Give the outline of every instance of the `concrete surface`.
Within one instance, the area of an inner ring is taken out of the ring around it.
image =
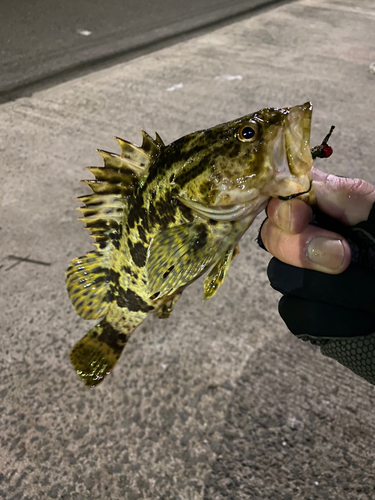
[[[158,132],[168,142],[192,130],[213,125],[266,106],[293,105],[311,99],[315,105],[312,144],[319,143],[331,124],[337,125],[332,140],[335,155],[320,166],[327,171],[374,180],[374,141],[375,77],[368,68],[375,59],[374,38],[375,5],[373,1],[339,0],[301,0],[231,25],[206,35],[0,106],[1,195],[0,268],[1,291],[0,418],[0,497],[8,500],[53,499],[137,499],[210,500],[373,499],[375,495],[374,470],[375,388],[290,335],[277,313],[278,294],[269,288],[265,271],[269,256],[254,244],[259,219],[243,239],[240,252],[224,285],[213,300],[202,303],[202,280],[187,289],[169,320],[148,319],[134,334],[112,376],[94,390],[85,389],[73,371],[68,358],[70,348],[90,327],[75,314],[65,291],[64,271],[71,259],[93,248],[77,217],[75,197],[85,193],[83,166],[101,163],[94,148],[116,150],[113,134],[139,142],[139,127]],[[10,260],[9,254],[51,263],[47,266]]]
[[[219,23],[226,22],[268,6],[279,4],[286,0],[233,0],[229,3],[225,0],[160,0],[156,2],[151,0],[67,0],[60,2],[52,2],[48,0],[39,0],[26,3],[22,0],[1,0],[0,5],[0,17],[2,21],[0,33],[0,103],[11,99],[29,94],[31,88],[54,83],[92,69],[93,65],[101,65],[130,58],[155,49],[155,45],[161,46],[211,28]]]

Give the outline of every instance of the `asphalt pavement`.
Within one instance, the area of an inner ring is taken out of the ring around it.
[[[375,498],[374,468],[375,448],[375,388],[334,361],[323,357],[315,348],[292,337],[277,313],[278,294],[269,286],[265,270],[270,257],[254,243],[261,216],[241,241],[241,252],[232,265],[225,283],[212,300],[202,302],[202,279],[187,288],[168,321],[151,317],[135,331],[112,375],[94,390],[85,389],[69,363],[69,350],[90,326],[76,315],[65,290],[64,273],[71,259],[94,248],[78,217],[76,197],[88,191],[79,181],[90,175],[83,167],[102,164],[95,148],[118,151],[113,135],[140,143],[140,127],[152,134],[156,130],[167,143],[191,131],[227,121],[267,106],[287,106],[313,101],[312,145],[318,144],[332,124],[337,125],[332,140],[334,156],[318,164],[325,171],[374,181],[374,146],[375,74],[368,69],[375,60],[374,37],[375,8],[373,0],[300,0],[263,12],[204,35],[43,90],[0,106],[1,211],[0,220],[0,375],[0,497],[9,500],[102,500],[169,499],[178,500],[300,500],[362,500]]]
[[[1,28],[0,33],[0,103],[24,95],[29,95],[35,90],[92,71],[94,67],[101,67],[138,56],[203,32],[221,24],[268,7],[285,2],[285,0],[233,0],[229,3],[224,0],[160,0],[156,1],[144,0],[108,0],[104,2],[97,0],[65,0],[61,2],[53,2],[46,0],[27,2],[20,0],[1,0],[0,5]]]

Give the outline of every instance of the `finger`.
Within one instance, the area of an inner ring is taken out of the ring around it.
[[[309,224],[301,233],[293,234],[289,234],[285,232],[273,223],[271,219],[267,219],[263,225],[261,232],[261,238],[266,248],[270,253],[283,262],[295,266],[318,271],[330,274],[338,274],[344,271],[350,265],[351,253],[350,248],[346,240],[340,235]]]
[[[375,186],[361,179],[356,179],[340,177],[330,174],[326,174],[313,167],[312,174],[313,186],[318,206],[322,211],[348,225],[354,225],[360,222],[367,220],[372,206],[375,202]]]
[[[297,198],[286,201],[282,201],[279,199],[273,198],[270,202],[267,208],[267,214],[270,220],[283,231],[289,234],[296,234],[302,232],[312,219],[313,213],[311,207]]]

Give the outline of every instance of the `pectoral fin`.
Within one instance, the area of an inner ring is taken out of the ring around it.
[[[193,281],[203,273],[211,264],[217,250],[217,243],[213,234],[208,225],[202,222],[194,222],[194,223],[177,226],[160,232],[152,241],[150,247],[147,265],[148,278],[149,280],[148,285],[150,296],[158,293],[157,297],[173,293],[180,288],[185,286]]]

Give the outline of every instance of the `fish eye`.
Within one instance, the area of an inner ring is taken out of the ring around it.
[[[236,136],[240,141],[245,142],[250,142],[254,140],[257,136],[257,129],[256,124],[252,124],[250,125],[245,125],[239,128],[238,133],[237,131]]]

